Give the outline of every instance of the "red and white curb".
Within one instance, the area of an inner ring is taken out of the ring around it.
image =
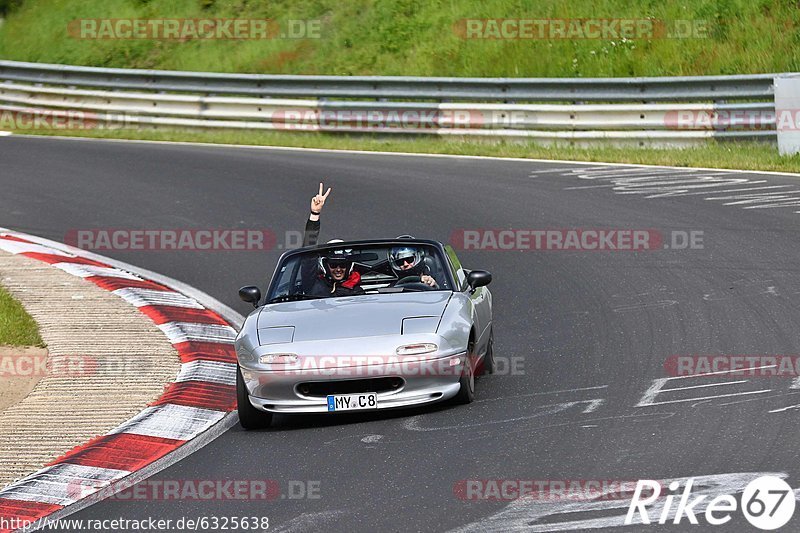
[[[236,423],[236,358],[232,343],[242,319],[238,314],[206,295],[168,278],[95,254],[37,237],[0,228],[0,249],[45,262],[68,273],[82,278],[118,296],[144,313],[162,330],[179,354],[182,366],[176,379],[154,403],[105,435],[97,437],[56,459],[42,469],[0,490],[0,515],[9,523],[33,523],[47,516],[65,516],[81,508],[80,501],[100,490],[105,494],[113,493],[113,483],[126,477],[126,486],[156,472],[208,442]],[[0,528],[0,533],[12,531]]]

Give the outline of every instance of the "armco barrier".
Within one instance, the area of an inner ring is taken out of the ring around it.
[[[0,113],[64,116],[79,116],[103,127],[155,127],[222,128],[359,133],[414,133],[519,138],[576,144],[607,142],[655,146],[679,146],[695,144],[711,138],[776,140],[774,92],[774,74],[689,77],[577,79],[558,78],[455,78],[304,76],[210,73],[102,68],[0,61]]]

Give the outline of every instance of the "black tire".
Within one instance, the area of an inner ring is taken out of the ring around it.
[[[495,364],[493,350],[493,331],[492,329],[487,345],[487,349],[482,364],[482,368],[481,375],[493,374],[495,371]]]
[[[244,429],[263,429],[270,426],[273,417],[272,413],[261,411],[252,406],[249,400],[241,371],[237,364],[237,407],[240,424]]]
[[[459,404],[469,404],[474,400],[475,390],[475,370],[474,347],[474,343],[471,338],[468,348],[465,365],[459,380],[460,388],[458,393],[454,398],[454,403]]]

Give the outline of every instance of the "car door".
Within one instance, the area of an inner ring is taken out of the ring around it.
[[[467,285],[466,279],[468,272],[462,266],[452,246],[448,245],[445,248],[451,268],[453,269],[453,276],[458,284],[458,289],[468,295],[473,307],[473,317],[475,329],[478,335],[477,342],[479,353],[483,352],[487,343],[492,319],[492,309],[491,294],[488,287],[480,287],[471,293]]]

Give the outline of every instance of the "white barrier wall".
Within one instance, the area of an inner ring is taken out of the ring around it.
[[[800,75],[780,75],[775,78],[775,99],[776,125],[779,154],[784,155],[791,155],[800,153]]]

